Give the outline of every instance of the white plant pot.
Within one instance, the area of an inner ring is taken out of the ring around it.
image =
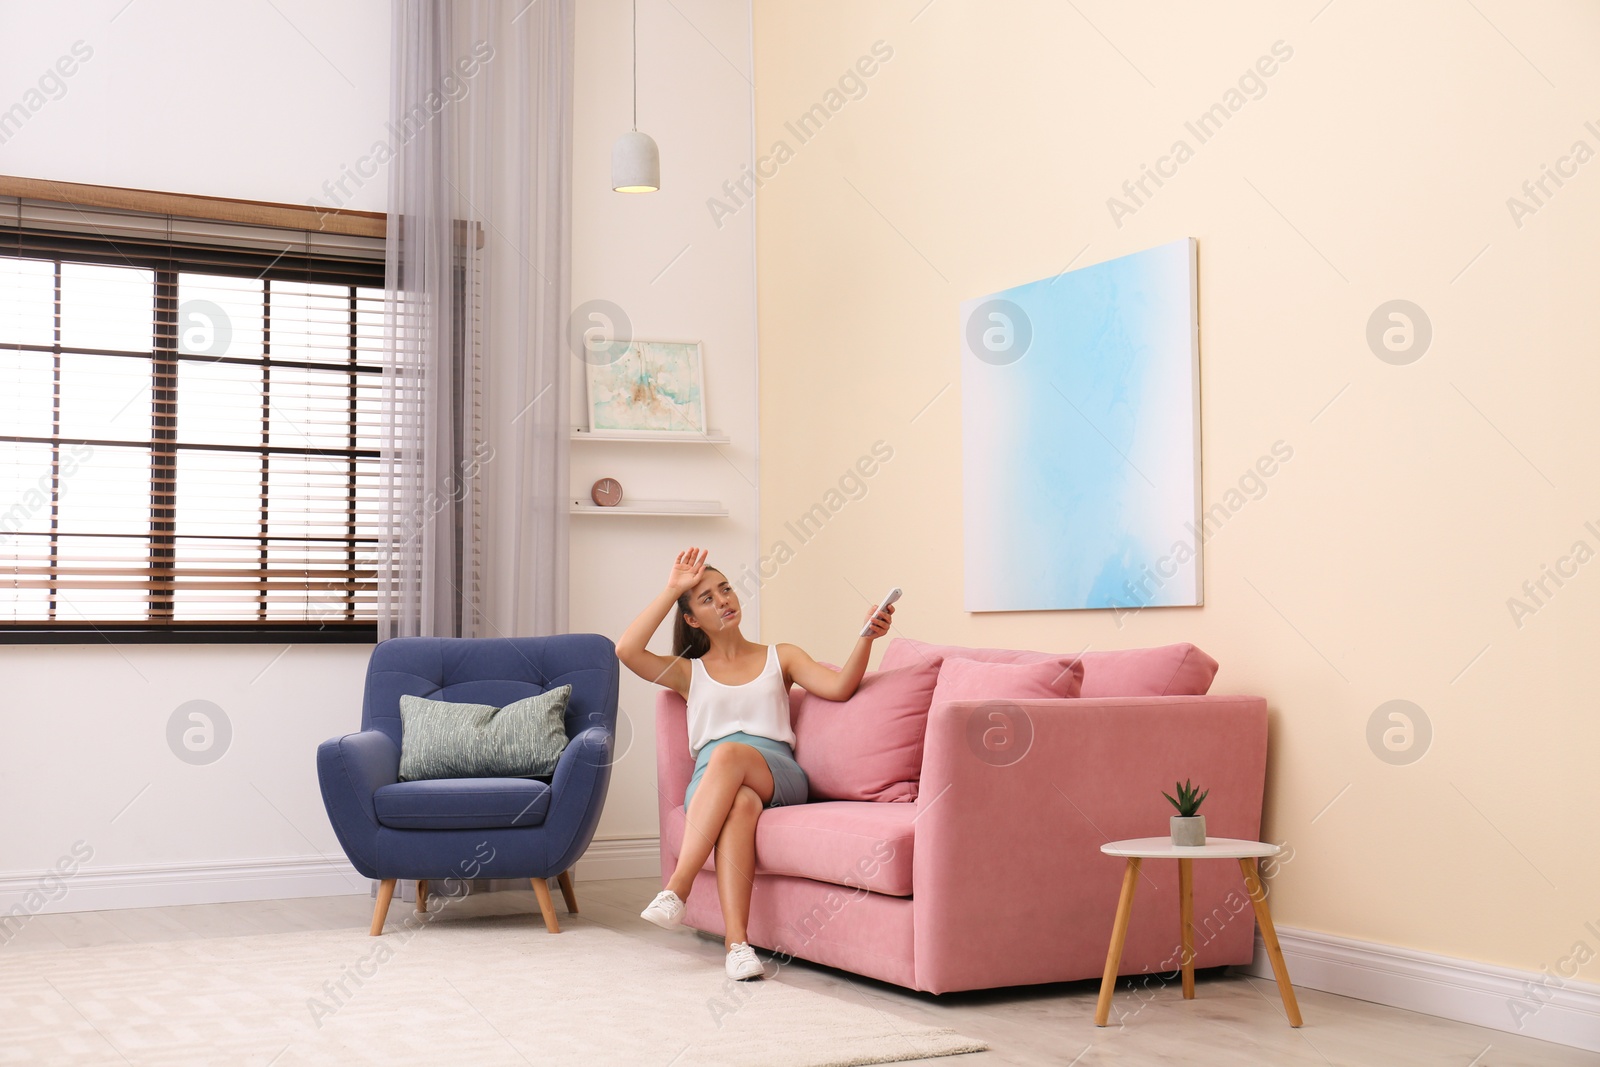
[[[1203,846],[1206,842],[1205,816],[1198,815],[1190,817],[1174,816],[1170,817],[1171,840],[1174,846]]]

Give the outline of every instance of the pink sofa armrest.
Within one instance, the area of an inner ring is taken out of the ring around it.
[[[662,687],[656,697],[656,735],[657,781],[660,827],[665,831],[669,813],[682,806],[683,798],[694,769],[694,761],[689,757],[685,701],[676,691]]]
[[[1125,861],[1098,852],[1105,841],[1166,835],[1173,809],[1161,794],[1186,777],[1210,793],[1202,807],[1209,837],[1259,838],[1267,746],[1266,700],[1249,696],[1172,696],[947,702],[931,708],[922,772],[913,867],[917,986],[933,992],[1095,977],[1103,966]],[[1176,864],[1147,861],[1139,884],[1122,973],[1164,970],[1177,940]],[[1198,948],[1198,967],[1249,961],[1253,920],[1246,906]],[[1196,922],[1242,882],[1235,862],[1207,861],[1194,865]],[[1012,722],[990,717],[997,708],[1012,708]]]

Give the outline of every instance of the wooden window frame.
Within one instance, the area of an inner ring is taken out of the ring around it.
[[[383,239],[388,223],[384,214],[61,182],[0,175],[0,196],[85,208],[104,208],[141,214],[306,232]],[[123,622],[0,622],[0,644],[151,643],[375,643],[375,620],[332,623],[310,620],[162,621],[148,618]],[[175,484],[178,346],[177,269],[155,267],[154,324],[151,355],[152,379],[151,496],[150,557],[152,572],[162,560],[175,560]],[[360,374],[380,372],[378,366],[352,361],[320,369],[341,369],[349,373],[348,474],[348,522],[354,523],[357,454],[356,383]],[[262,551],[265,562],[267,507],[266,472],[273,454],[309,451],[270,445],[264,437],[258,449],[262,465],[261,517]],[[60,425],[53,423],[52,497],[59,489],[60,445]],[[171,614],[173,584],[168,580],[165,600],[152,588],[147,615],[155,615],[158,602]],[[355,575],[358,549],[352,534],[345,544],[351,575]],[[267,419],[267,390],[271,367],[263,367],[263,419]],[[57,351],[60,347],[59,267],[56,280]],[[359,300],[351,295],[349,314],[353,337]],[[352,584],[344,594],[353,611],[356,593]],[[80,261],[94,261],[90,241]],[[103,261],[116,266],[126,260],[107,258]]]

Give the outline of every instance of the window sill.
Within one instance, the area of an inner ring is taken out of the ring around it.
[[[68,624],[30,626],[26,624],[0,625],[0,645],[23,644],[237,644],[244,643],[301,644],[356,643],[373,644],[377,642],[376,623],[328,625],[302,624],[266,624],[234,625],[200,624],[161,626],[135,623],[121,624]]]

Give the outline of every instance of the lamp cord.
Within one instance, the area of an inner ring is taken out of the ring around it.
[[[633,0],[633,28],[632,32],[633,38],[633,130],[637,133],[637,0]]]

